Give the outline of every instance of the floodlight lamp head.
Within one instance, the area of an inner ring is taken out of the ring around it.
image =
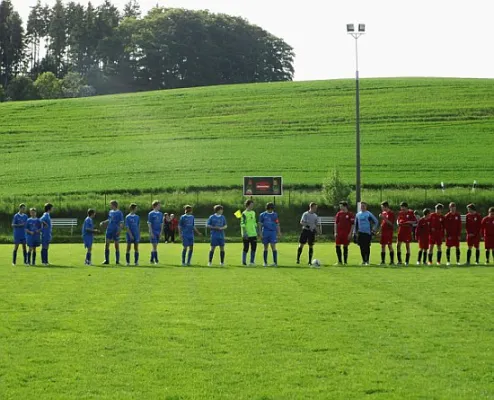
[[[359,33],[365,33],[365,24],[360,24],[359,23],[358,28]]]
[[[347,27],[347,33],[351,33],[355,32],[355,29],[354,24],[348,24],[346,25]]]

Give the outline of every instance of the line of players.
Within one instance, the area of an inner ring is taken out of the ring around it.
[[[434,248],[437,247],[437,264],[441,264],[443,239],[446,238],[446,264],[450,266],[451,248],[456,248],[456,261],[460,264],[460,244],[462,229],[461,215],[457,212],[455,203],[450,203],[448,213],[443,215],[443,204],[437,204],[433,213],[425,209],[421,218],[408,208],[408,203],[401,203],[397,219],[387,201],[381,204],[380,222],[368,211],[366,202],[361,204],[361,211],[355,215],[349,211],[348,203],[343,201],[335,219],[334,231],[338,264],[348,264],[348,248],[352,238],[360,246],[363,264],[369,264],[371,235],[380,235],[381,253],[381,264],[385,264],[387,249],[390,257],[390,264],[394,264],[394,250],[393,246],[394,226],[398,225],[397,258],[398,265],[402,264],[402,244],[406,247],[405,266],[410,262],[410,247],[414,225],[419,248],[417,264],[432,264]],[[279,219],[272,203],[268,203],[265,210],[257,220],[253,200],[246,200],[244,211],[239,216],[243,241],[242,264],[247,267],[247,257],[250,249],[250,266],[255,265],[257,238],[261,239],[264,246],[263,258],[264,266],[268,266],[268,251],[271,246],[273,261],[272,266],[277,266],[278,260],[277,242],[281,235]],[[54,205],[46,203],[42,218],[37,218],[37,210],[31,207],[29,219],[26,213],[26,206],[21,204],[13,219],[14,237],[13,265],[16,265],[18,248],[23,245],[24,263],[35,265],[37,247],[42,246],[41,256],[43,265],[49,265],[48,252],[52,236],[51,214]],[[128,216],[124,216],[116,200],[112,200],[107,220],[100,223],[100,227],[106,227],[105,254],[104,264],[110,264],[110,244],[114,243],[116,264],[120,264],[120,235],[124,228],[126,233],[126,264],[130,266],[132,245],[134,249],[134,264],[139,265],[140,218],[137,214],[137,204],[130,204]],[[476,249],[476,263],[480,263],[480,239],[484,236],[487,264],[492,253],[494,259],[494,207],[489,208],[489,215],[484,218],[477,212],[474,204],[469,204],[467,208],[466,225],[468,250],[467,255],[467,265],[471,262],[472,248]],[[208,265],[212,264],[216,248],[220,247],[220,265],[224,265],[225,255],[225,232],[227,224],[222,205],[216,205],[206,224],[211,233],[211,246]],[[300,221],[302,227],[297,254],[298,265],[306,243],[309,248],[309,264],[312,264],[313,248],[319,228],[316,203],[310,203],[308,211],[304,212]],[[177,227],[183,244],[182,265],[187,266],[191,264],[194,246],[194,234],[202,235],[196,228],[191,206],[187,205]],[[152,203],[147,222],[152,249],[150,263],[158,264],[158,244],[163,233],[164,219],[160,202],[156,200]],[[91,265],[94,235],[100,231],[94,227],[95,210],[89,209],[81,231],[86,252],[85,265]]]
[[[408,266],[411,257],[410,248],[414,233],[419,245],[417,265],[433,265],[434,251],[436,249],[436,264],[441,265],[443,240],[446,240],[446,265],[451,265],[451,249],[456,248],[456,262],[460,266],[460,244],[462,232],[462,220],[455,203],[449,203],[449,213],[443,214],[444,206],[437,203],[434,213],[429,209],[424,209],[422,217],[408,207],[407,202],[401,202],[397,218],[387,202],[381,203],[380,221],[367,210],[367,204],[362,202],[362,209],[355,217],[348,209],[347,202],[340,202],[340,209],[335,219],[335,228],[336,250],[339,264],[346,264],[348,257],[348,247],[353,236],[354,241],[360,245],[362,256],[362,263],[368,266],[370,254],[370,240],[373,234],[380,236],[381,254],[381,265],[386,264],[386,253],[389,253],[390,264],[394,266],[395,256],[393,244],[395,226],[398,226],[396,251],[397,265],[403,265],[402,248],[404,244],[406,252],[404,263]],[[494,207],[489,208],[489,215],[484,218],[478,213],[474,204],[469,204],[467,208],[466,223],[466,234],[468,247],[466,265],[470,265],[474,248],[476,264],[480,264],[480,241],[484,237],[486,263],[489,264],[491,251],[494,260]],[[367,232],[359,226],[359,220],[361,225],[368,225]],[[367,241],[363,241],[363,237],[368,237]]]

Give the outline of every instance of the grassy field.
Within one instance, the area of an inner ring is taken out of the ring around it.
[[[354,82],[350,80],[226,86],[68,100],[0,104],[0,146],[3,156],[0,197],[36,193],[41,194],[103,192],[140,190],[151,193],[170,188],[241,185],[242,175],[282,174],[286,184],[320,184],[328,170],[337,166],[348,181],[354,182]],[[482,184],[493,184],[494,168],[491,151],[494,144],[494,80],[482,79],[370,79],[362,81],[362,147],[363,184],[437,184],[442,180],[449,184],[470,184],[476,179]]]
[[[0,247],[0,399],[9,399],[258,399],[492,399],[494,395],[494,313],[492,268],[480,267],[447,269],[426,267],[392,268],[362,267],[324,267],[318,270],[294,266],[295,244],[282,244],[280,248],[281,268],[245,268],[237,267],[240,245],[228,245],[227,268],[177,268],[180,246],[161,246],[163,265],[134,267],[83,267],[84,249],[75,245],[54,245],[52,251],[50,268],[10,267],[10,246]],[[327,264],[334,260],[332,245],[319,243],[315,254]],[[194,260],[204,265],[208,250],[206,245],[198,245]],[[352,263],[357,264],[356,248],[351,246]],[[98,245],[96,261],[100,261],[102,248]],[[143,262],[149,249],[143,246]]]

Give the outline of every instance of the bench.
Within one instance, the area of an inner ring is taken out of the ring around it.
[[[322,231],[322,227],[328,225],[334,225],[335,223],[335,217],[326,217],[322,216],[324,217],[318,217],[318,223],[321,233]]]
[[[69,228],[71,229],[71,234],[72,236],[73,232],[74,227],[77,227],[77,219],[73,218],[56,218],[52,219],[51,218],[52,227]]]
[[[205,229],[205,234],[207,237],[207,223],[208,219],[206,218],[195,218],[195,226],[199,228],[200,227]]]

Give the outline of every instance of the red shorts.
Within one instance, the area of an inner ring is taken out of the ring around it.
[[[472,247],[479,248],[480,244],[480,235],[472,236],[467,235],[467,243],[468,247]]]
[[[443,236],[439,234],[433,234],[429,236],[429,245],[435,245],[439,246],[442,245],[443,241]]]
[[[336,239],[336,245],[339,246],[348,246],[350,243],[350,241],[349,237],[350,233],[345,233],[341,234],[337,234]]]
[[[459,236],[448,236],[446,239],[446,246],[449,247],[459,247],[460,245],[460,241],[458,237]]]
[[[423,236],[418,238],[419,248],[419,249],[424,250],[428,249],[429,247],[429,236]]]
[[[412,241],[412,233],[410,232],[399,232],[398,235],[398,242],[407,243],[411,243]]]
[[[382,234],[381,232],[380,244],[383,245],[389,245],[393,243],[393,234],[392,232],[388,233],[389,232],[383,232]]]
[[[494,249],[494,236],[487,236],[489,237],[485,237],[485,248],[486,250],[490,250]]]

